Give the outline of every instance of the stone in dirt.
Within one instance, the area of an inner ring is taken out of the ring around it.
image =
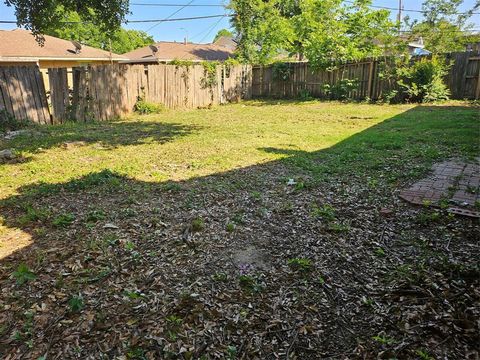
[[[17,157],[11,149],[0,150],[0,161],[11,160],[15,159]]]
[[[18,136],[23,134],[28,133],[28,130],[18,130],[14,131],[8,131],[4,136],[4,137],[6,140],[10,140]]]
[[[66,149],[71,149],[77,147],[86,145],[86,143],[82,141],[75,141],[71,142],[66,142],[62,144],[62,147]]]

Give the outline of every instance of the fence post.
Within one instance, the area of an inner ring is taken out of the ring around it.
[[[370,99],[372,98],[373,80],[374,61],[371,61],[369,65],[369,71],[368,84],[367,95]]]

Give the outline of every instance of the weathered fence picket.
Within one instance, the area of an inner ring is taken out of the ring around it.
[[[362,61],[337,64],[333,70],[322,70],[312,69],[308,63],[288,63],[290,74],[287,80],[275,78],[274,65],[253,67],[252,97],[259,97],[292,98],[298,97],[302,91],[308,92],[312,97],[327,98],[326,89],[339,84],[343,80],[356,80],[356,87],[348,94],[348,98],[359,100],[369,98],[375,100],[381,98],[383,94],[394,89],[396,85],[382,77],[382,69],[386,66],[393,66],[393,59],[367,59]],[[480,99],[480,53],[468,52],[444,54],[446,62],[452,65],[445,80],[450,90],[452,99]]]
[[[139,99],[173,108],[196,108],[256,97],[295,98],[306,94],[320,98],[328,98],[328,88],[339,84],[343,80],[355,80],[356,85],[347,96],[354,99],[379,99],[387,92],[395,88],[395,83],[387,80],[381,75],[385,66],[392,66],[393,60],[366,59],[362,61],[339,64],[333,71],[315,70],[306,63],[289,63],[290,75],[286,81],[275,78],[272,66],[217,66],[213,81],[206,81],[207,74],[203,65],[182,66],[161,64],[143,65],[132,65],[122,64],[80,67],[73,68],[70,87],[67,69],[48,69],[50,108],[43,78],[38,66],[0,66],[0,110],[4,109],[18,119],[27,119],[40,124],[58,123],[72,118],[82,121],[93,119],[104,120],[125,116],[130,113]],[[480,52],[475,52],[445,54],[446,61],[452,65],[445,79],[453,99],[480,99]]]
[[[10,66],[8,67],[0,67],[0,110],[4,109],[18,119],[29,119],[35,123],[44,124],[50,123],[50,117],[43,79],[38,68],[29,66]]]

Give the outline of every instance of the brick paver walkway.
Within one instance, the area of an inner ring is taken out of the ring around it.
[[[449,205],[449,212],[469,216],[480,217],[480,212],[478,208],[480,201],[480,159],[475,163],[466,163],[458,161],[447,161],[433,165],[433,173],[428,177],[413,184],[411,188],[401,191],[400,197],[409,202],[415,204],[430,204],[437,207],[442,201]]]

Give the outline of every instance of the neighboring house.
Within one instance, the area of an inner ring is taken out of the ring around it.
[[[13,30],[0,30],[0,66],[15,65],[37,65],[41,68],[70,67],[79,66],[89,64],[107,64],[125,59],[125,57],[99,49],[83,45],[51,36],[44,35],[45,40],[43,46],[38,43],[35,38],[29,31],[21,29]]]
[[[214,43],[214,44],[219,46],[224,47],[232,51],[235,51],[238,45],[237,41],[232,37],[230,36],[220,36]]]
[[[124,63],[135,63],[139,64],[144,63],[166,63],[175,60],[186,60],[195,62],[208,61],[224,61],[232,57],[233,57],[233,51],[225,47],[219,46],[215,44],[198,44],[186,42],[166,42],[162,41],[149,46],[137,49],[122,55],[129,59],[121,62]]]
[[[408,47],[409,54],[415,56],[423,55],[427,55],[431,54],[431,52],[425,49],[423,38],[419,37],[416,41],[409,42],[407,45]]]

